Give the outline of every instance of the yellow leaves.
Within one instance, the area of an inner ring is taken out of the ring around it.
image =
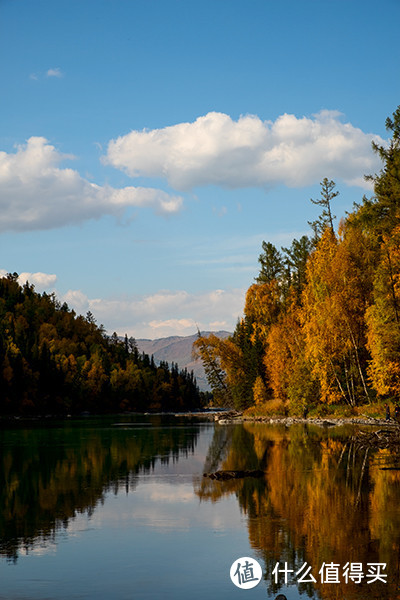
[[[55,353],[57,349],[58,343],[58,334],[56,329],[54,325],[50,323],[44,323],[40,326],[39,333],[39,347],[41,348],[45,345],[47,346],[51,353]]]
[[[313,374],[320,380],[322,399],[327,402],[336,402],[341,398],[353,406],[356,402],[359,395],[367,393],[361,363],[360,354],[365,343],[365,309],[369,302],[371,272],[368,273],[368,248],[360,232],[349,229],[339,242],[330,231],[326,230],[317,248],[309,260],[307,271],[307,285],[303,293],[303,329],[305,337],[305,352],[312,365]]]
[[[199,336],[193,345],[193,357],[195,358],[200,357],[203,363],[206,375],[213,392],[215,400],[218,402],[224,402],[227,394],[226,375],[221,365],[220,352],[220,344],[221,340],[212,333],[208,337],[204,336]]]
[[[261,377],[259,376],[258,375],[253,386],[253,399],[256,406],[264,404],[267,400],[268,399],[267,392],[265,385]]]
[[[221,365],[221,366],[227,374],[228,383],[233,383],[237,377],[243,377],[245,376],[243,361],[243,355],[241,349],[230,339],[228,338],[223,340],[219,340],[218,349]]]
[[[297,411],[300,407],[304,409],[305,405],[316,400],[316,385],[311,373],[311,368],[308,360],[305,355],[305,338],[301,321],[302,315],[301,308],[292,301],[288,301],[286,312],[281,315],[277,323],[272,326],[268,334],[264,362],[269,378],[269,384],[273,391],[275,397],[285,402],[288,400],[292,401],[292,407],[295,406]]]
[[[384,235],[382,239],[381,259],[377,269],[374,284],[374,304],[367,310],[366,319],[368,327],[367,346],[371,354],[371,359],[368,369],[368,373],[370,380],[377,391],[379,395],[400,394],[400,244],[400,225],[394,229],[391,235]]]
[[[39,334],[39,342],[40,344],[44,342],[44,341],[48,341],[56,339],[58,339],[58,336],[56,328],[53,324],[49,323],[44,323],[40,325]]]
[[[287,338],[285,334],[284,325],[281,323],[271,327],[268,337],[268,345],[264,357],[264,363],[268,372],[270,385],[274,392],[275,398],[287,399],[287,382],[289,374],[289,368],[290,355]]]
[[[337,238],[331,228],[327,227],[312,253],[305,255],[302,274],[306,263],[306,285],[296,288],[293,269],[296,262],[285,259],[281,274],[265,283],[256,283],[250,286],[247,292],[244,311],[245,317],[230,340],[224,341],[207,339],[208,354],[226,374],[225,382],[229,385],[247,377],[248,388],[245,393],[250,397],[252,389],[254,403],[263,403],[264,393],[260,381],[273,390],[275,397],[285,402],[289,399],[297,408],[310,402],[336,403],[345,402],[352,406],[370,400],[371,384],[379,394],[400,394],[400,223],[388,233],[380,231],[372,235],[357,219],[349,218],[341,222]],[[257,358],[251,364],[249,348],[252,344],[256,350]],[[255,365],[252,376],[248,378],[249,364]],[[241,331],[246,331],[246,344],[240,336]]]
[[[281,293],[279,289],[279,283],[275,280],[264,284],[254,284],[249,288],[247,292],[244,312],[248,320],[253,323],[254,332],[253,341],[257,332],[261,340],[265,340],[271,326],[277,319],[280,311],[281,297]]]
[[[7,347],[6,345],[7,350],[7,354],[11,357],[15,357],[21,354],[20,350],[10,337],[7,340]]]
[[[111,371],[110,378],[110,383],[113,390],[124,389],[126,393],[128,391],[132,392],[136,389],[139,383],[140,372],[138,366],[132,363],[133,362],[128,362],[125,370],[116,365]]]
[[[74,355],[70,354],[69,356],[61,355],[56,355],[56,362],[57,366],[63,373],[65,377],[66,382],[72,383],[77,375],[78,371],[78,364],[76,359]]]

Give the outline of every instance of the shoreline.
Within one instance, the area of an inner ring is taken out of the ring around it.
[[[307,418],[297,417],[265,416],[247,416],[242,413],[232,411],[230,414],[222,413],[214,414],[214,419],[217,423],[222,425],[226,424],[245,423],[258,423],[276,425],[283,425],[288,426],[296,424],[305,424],[326,427],[334,427],[346,425],[380,426],[399,427],[400,423],[394,419],[386,420],[385,418],[379,419],[372,417],[363,416],[359,417],[311,417]]]
[[[128,417],[134,415],[176,417],[185,417],[205,419],[221,425],[247,423],[256,423],[287,426],[300,424],[324,427],[335,427],[347,425],[360,426],[367,426],[399,428],[400,423],[393,418],[389,420],[372,417],[364,415],[357,417],[337,417],[333,416],[321,417],[309,417],[305,418],[296,416],[262,415],[257,416],[247,415],[242,412],[233,410],[207,410],[203,411],[172,412],[145,413],[147,412],[133,413],[117,413],[73,415],[12,415],[0,416],[0,424],[11,423],[32,422],[44,424],[57,420],[66,421],[84,420],[92,418]]]

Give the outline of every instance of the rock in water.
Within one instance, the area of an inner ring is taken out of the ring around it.
[[[209,477],[210,479],[223,480],[238,479],[248,477],[261,477],[264,475],[264,471],[260,470],[239,470],[237,471],[217,471],[213,473],[204,473],[203,476],[205,477]]]

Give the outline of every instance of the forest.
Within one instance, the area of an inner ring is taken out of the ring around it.
[[[94,414],[133,411],[165,412],[191,410],[199,407],[203,400],[192,371],[178,370],[178,364],[172,363],[170,367],[166,362],[156,365],[152,357],[139,352],[134,338],[120,339],[116,333],[108,337],[102,325],[97,325],[94,316],[89,311],[85,317],[76,314],[66,303],[61,304],[53,294],[38,294],[28,282],[22,287],[18,282],[18,273],[12,273],[0,279],[0,415],[72,415],[87,412]]]
[[[247,291],[243,318],[239,320],[232,336],[222,340],[213,335],[197,338],[195,352],[201,357],[215,397],[219,402],[240,410],[250,408],[261,411],[274,408],[285,414],[306,414],[309,410],[343,406],[350,412],[361,406],[399,400],[400,392],[400,106],[385,122],[392,139],[384,147],[373,142],[373,149],[383,162],[379,174],[365,176],[373,185],[373,197],[364,196],[335,228],[334,201],[338,193],[335,182],[326,178],[321,182],[320,198],[311,201],[320,207],[320,216],[309,224],[312,234],[293,241],[291,247],[278,249],[271,242],[263,242],[259,275]]]

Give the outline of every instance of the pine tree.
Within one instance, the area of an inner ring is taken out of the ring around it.
[[[298,299],[300,299],[301,292],[306,282],[306,272],[307,262],[311,252],[313,245],[312,241],[305,235],[300,238],[300,240],[294,239],[290,248],[281,247],[285,255],[285,261],[289,278],[288,284],[295,289]]]
[[[259,256],[258,262],[260,263],[261,267],[259,275],[256,279],[257,283],[269,283],[274,280],[279,278],[284,272],[285,267],[282,255],[272,243],[263,241],[262,246],[263,251]]]
[[[321,215],[314,221],[308,223],[311,227],[314,233],[314,245],[316,245],[327,227],[334,233],[334,228],[333,221],[336,217],[332,214],[331,205],[332,200],[339,195],[339,192],[334,190],[336,186],[335,182],[325,177],[321,183],[321,193],[320,191],[321,198],[317,200],[310,199],[312,203],[323,207]]]
[[[391,232],[400,222],[400,105],[393,114],[393,118],[387,117],[386,122],[386,129],[392,132],[392,136],[387,147],[378,145],[376,142],[372,142],[372,147],[375,153],[379,155],[384,164],[379,174],[365,176],[366,180],[374,182],[374,196],[369,199],[364,196],[362,205],[355,203],[355,212],[350,217],[350,221],[363,227],[380,241],[382,240],[382,234]]]

